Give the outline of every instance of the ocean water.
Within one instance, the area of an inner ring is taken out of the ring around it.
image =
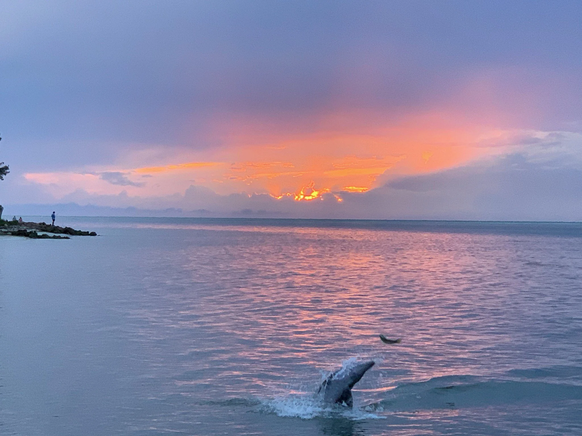
[[[76,237],[69,240],[31,240],[0,236],[0,435],[343,435],[582,435],[582,224],[418,222],[61,218],[58,224],[98,231],[99,237]],[[377,363],[354,388],[354,410],[322,405],[314,393],[329,372],[368,358]],[[399,345],[385,345],[377,335],[403,339]]]

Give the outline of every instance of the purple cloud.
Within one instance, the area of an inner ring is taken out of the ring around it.
[[[144,183],[131,181],[127,176],[127,175],[121,172],[103,172],[98,176],[102,179],[114,185],[127,186],[133,186],[140,187],[145,185]]]

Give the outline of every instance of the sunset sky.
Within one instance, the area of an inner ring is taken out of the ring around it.
[[[335,1],[6,1],[0,0],[0,160],[10,165],[11,172],[0,185],[0,202],[11,215],[71,203],[110,215],[130,206],[138,211],[199,216],[246,216],[411,219],[582,220],[582,4],[579,0],[533,1]]]

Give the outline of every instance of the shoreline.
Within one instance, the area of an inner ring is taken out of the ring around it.
[[[9,221],[0,220],[0,236],[11,236],[24,237],[32,239],[70,239],[70,236],[97,236],[97,232],[77,230],[70,227],[65,227],[55,226],[44,223]]]

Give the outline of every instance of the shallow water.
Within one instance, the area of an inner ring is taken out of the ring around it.
[[[99,238],[77,237],[66,242],[0,237],[0,435],[149,435],[172,434],[215,435],[293,435],[582,434],[582,224],[448,223],[142,219],[70,219],[61,219],[59,224],[99,231]],[[354,389],[355,408],[351,411],[321,406],[314,394],[325,375],[353,358],[377,361]],[[404,339],[397,345],[383,344],[377,335]]]

